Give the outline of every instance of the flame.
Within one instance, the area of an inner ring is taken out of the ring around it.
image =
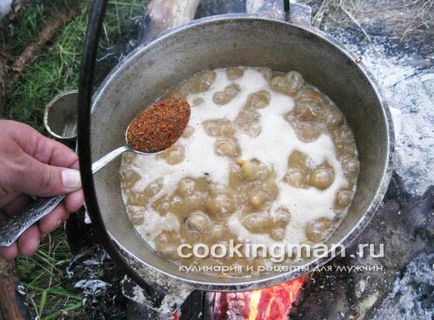
[[[208,300],[211,306],[211,312],[216,320],[242,319],[243,320],[279,320],[288,319],[292,304],[297,299],[303,284],[310,276],[301,276],[301,277],[283,284],[268,288],[246,292],[224,293],[207,293]]]
[[[258,313],[258,308],[261,297],[261,291],[263,290],[256,290],[249,293],[250,295],[250,302],[249,300],[250,309],[249,320],[255,320]]]
[[[274,320],[287,319],[293,302],[297,299],[300,290],[307,276],[303,276],[296,279],[280,285],[250,292],[250,313],[248,319],[251,320],[265,320],[272,319]]]

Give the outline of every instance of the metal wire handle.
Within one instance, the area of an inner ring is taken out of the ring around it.
[[[94,75],[98,46],[108,0],[94,0],[91,7],[89,19],[84,41],[82,62],[80,70],[79,85],[78,124],[78,148],[80,155],[79,159],[80,163],[83,192],[85,196],[87,208],[97,235],[108,253],[111,257],[123,270],[128,277],[144,289],[151,299],[155,296],[148,285],[138,273],[134,270],[120,253],[105,227],[99,206],[97,200],[92,172],[91,145],[90,137],[91,131],[91,105],[93,89]],[[289,18],[290,4],[289,0],[284,0],[284,10]]]
[[[149,291],[149,285],[142,278],[129,264],[126,260],[120,253],[105,227],[101,213],[97,201],[92,170],[90,131],[91,127],[91,104],[92,98],[94,77],[98,46],[108,0],[94,0],[91,7],[89,19],[84,41],[82,62],[80,70],[79,85],[78,122],[78,148],[80,155],[79,159],[81,171],[82,185],[88,211],[97,235],[106,250],[115,263],[122,268],[126,275],[139,285],[152,299],[152,295]]]
[[[283,0],[284,7],[285,19],[287,21],[289,21],[290,17],[290,0]]]

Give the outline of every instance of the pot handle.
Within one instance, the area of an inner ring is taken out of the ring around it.
[[[296,24],[311,25],[312,10],[310,6],[290,1],[291,0],[257,0],[259,1],[252,0],[252,2],[259,2],[259,8],[252,12],[249,11],[247,12],[258,16],[262,16],[268,18],[284,20],[288,22]]]
[[[92,171],[91,146],[90,136],[91,132],[91,107],[93,90],[94,76],[98,46],[108,0],[94,0],[92,4],[83,46],[83,53],[79,79],[78,114],[78,122],[77,126],[78,136],[78,149],[83,191],[85,196],[85,200],[89,215],[92,221],[93,226],[100,241],[115,263],[122,268],[127,277],[129,278],[143,290],[143,294],[148,297],[155,297],[155,292],[128,262],[119,251],[116,245],[106,229],[104,225],[102,215],[98,203],[94,185],[94,181]],[[288,19],[291,21],[298,21],[294,14],[300,11],[296,8],[303,5],[295,4],[288,5],[289,1],[285,0],[284,5],[288,13]],[[178,298],[185,298],[189,294],[188,289],[183,295],[178,292]],[[169,299],[176,295],[168,295]],[[171,305],[177,307],[177,303]],[[149,305],[146,301],[141,301],[145,303]]]
[[[96,233],[107,252],[116,264],[121,267],[125,274],[141,288],[146,296],[151,297],[156,296],[152,289],[120,253],[105,227],[95,191],[92,170],[91,147],[90,135],[91,133],[91,106],[93,90],[94,76],[98,45],[108,0],[94,0],[91,7],[89,19],[84,41],[82,61],[80,68],[78,106],[78,121],[77,126],[78,130],[78,149],[83,191],[85,196],[85,200],[89,215]]]

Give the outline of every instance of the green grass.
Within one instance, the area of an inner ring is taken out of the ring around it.
[[[59,230],[44,238],[40,247],[36,254],[32,258],[20,257],[17,260],[17,269],[21,280],[27,293],[27,297],[32,316],[41,319],[56,319],[82,307],[81,301],[82,299],[78,293],[64,287],[63,282],[65,270],[72,256],[62,230]]]
[[[86,17],[84,13],[75,19],[63,29],[61,33],[51,45],[37,58],[35,62],[28,66],[25,72],[20,77],[16,83],[14,89],[8,100],[9,108],[10,112],[9,116],[14,119],[27,123],[44,132],[42,123],[42,119],[44,107],[55,95],[64,90],[77,88],[79,66],[81,51],[80,47],[85,29]]]
[[[35,0],[26,8],[18,12],[17,20],[11,23],[4,19],[0,22],[0,42],[4,51],[16,58],[37,35],[56,15],[62,7],[70,8],[74,5],[79,4],[81,10],[79,15],[73,18],[44,49],[16,80],[13,90],[7,98],[7,104],[10,118],[29,124],[46,135],[43,125],[43,113],[45,105],[57,94],[63,91],[77,88],[83,38],[86,28],[90,1],[86,0]],[[65,268],[69,263],[72,256],[64,234],[63,230],[58,230],[49,236],[45,237],[37,253],[31,258],[21,257],[17,259],[17,268],[22,282],[26,290],[29,307],[32,317],[45,320],[67,318],[72,315],[78,318],[86,318],[83,313],[82,298],[79,293],[64,283]],[[108,7],[101,44],[102,49],[113,46],[125,35],[125,30],[134,21],[139,21],[145,0],[129,0],[127,1],[111,1]]]
[[[27,123],[46,134],[42,122],[44,107],[55,95],[63,91],[77,88],[80,62],[82,52],[81,47],[86,27],[88,15],[89,1],[85,0],[61,0],[53,2],[71,9],[74,2],[80,3],[81,13],[62,29],[55,39],[26,69],[15,84],[14,89],[8,98],[7,102],[10,118]],[[19,15],[17,23],[5,26],[8,41],[3,41],[5,51],[13,55],[17,56],[47,24],[58,11],[59,5],[54,5],[52,1],[38,1],[34,1],[34,5]],[[129,24],[134,20],[140,19],[139,13],[143,7],[143,1],[134,0],[129,3],[117,1],[109,2],[103,36],[101,40],[101,48],[109,47],[115,44],[113,39],[117,40],[122,36],[125,26]]]

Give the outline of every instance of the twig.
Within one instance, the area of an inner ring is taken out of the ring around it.
[[[67,13],[66,9],[62,9],[57,19],[53,21],[44,28],[38,35],[35,41],[29,44],[26,48],[21,54],[15,62],[12,67],[13,71],[18,73],[22,73],[28,64],[32,62],[38,52],[44,47],[47,42],[51,40],[58,31],[71,19],[71,15]]]

